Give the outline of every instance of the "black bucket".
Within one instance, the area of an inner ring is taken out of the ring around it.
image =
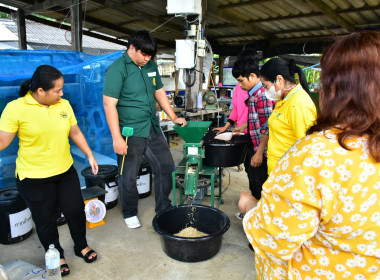
[[[152,173],[151,168],[149,164],[143,160],[140,166],[139,173],[137,177],[136,183],[140,199],[148,197],[151,193],[152,187]]]
[[[19,194],[16,187],[9,187],[5,188],[1,188],[0,191],[0,244],[13,244],[21,241],[29,237],[32,233],[32,227],[33,225],[31,213],[24,201]]]
[[[249,140],[249,136],[246,135],[242,136],[233,136],[230,141],[226,141],[214,139],[216,135],[216,131],[209,131],[204,137],[205,158],[203,160],[203,164],[213,167],[230,167],[237,166],[243,163],[245,159],[248,147]]]
[[[118,193],[118,167],[114,165],[99,165],[98,174],[94,175],[90,166],[81,171],[82,176],[85,178],[86,188],[89,188],[94,186],[98,186],[106,190],[107,192],[106,194],[99,197],[100,200],[105,203],[107,210],[111,209],[117,205]]]
[[[155,231],[161,235],[162,248],[168,256],[176,260],[186,262],[197,262],[209,259],[216,255],[220,249],[223,235],[230,228],[230,221],[227,215],[218,209],[209,206],[201,205],[182,205],[173,207],[166,211],[160,213],[155,216],[152,223]],[[173,236],[189,225],[208,235],[203,237],[192,238]]]

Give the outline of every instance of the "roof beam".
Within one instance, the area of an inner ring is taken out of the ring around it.
[[[343,18],[335,11],[331,9],[324,3],[320,0],[308,0],[306,1],[313,5],[317,8],[328,17],[347,30],[347,31],[352,32],[356,31],[355,27],[350,23]]]
[[[264,19],[252,20],[246,22],[249,24],[251,24],[267,22],[277,21],[293,19],[299,19],[316,17],[325,15],[324,13],[320,12],[313,12],[313,13],[297,15],[284,16],[280,16],[275,18],[272,17]],[[372,11],[380,9],[380,5],[372,6],[366,5],[360,8],[343,9],[337,10],[334,12],[338,14],[338,15],[350,13],[364,12],[368,11]],[[228,24],[221,24],[217,25],[208,25],[208,27],[207,28],[211,30],[224,28],[228,28]],[[243,3],[238,3],[240,4],[244,4],[249,2],[241,2]],[[236,4],[231,4],[227,6],[238,5]]]
[[[226,10],[222,9],[220,9],[216,6],[214,4],[211,0],[208,0],[207,5],[207,12],[213,13],[233,24],[255,35],[259,35],[264,37],[268,39],[272,36],[270,34],[266,32],[259,28],[258,28],[251,24],[246,21],[237,18],[236,15],[232,14]]]
[[[96,29],[98,30],[102,28],[106,28],[110,30],[115,31],[119,33],[122,33],[127,37],[131,34],[135,32],[135,31],[121,26],[104,21],[94,17],[89,16],[89,13],[87,13],[85,21],[94,25],[99,26],[99,29],[97,26]],[[156,38],[157,43],[167,47],[173,47],[174,42],[170,42],[163,40],[158,39]],[[62,13],[62,17],[64,18],[66,13],[67,13],[66,8],[62,10],[57,13]],[[92,28],[93,31],[96,28]]]
[[[27,15],[29,16],[24,17],[29,20],[50,26],[70,31],[71,27],[68,25],[62,24],[59,22],[52,21],[40,18],[32,15]],[[84,30],[82,34],[95,38],[110,42],[121,45],[125,45],[126,43],[127,42],[123,41],[107,36],[99,34]],[[4,12],[5,13],[10,14],[13,10],[0,6],[0,12]]]
[[[262,4],[273,0],[251,0],[249,1],[241,2],[230,4],[225,5],[221,5],[217,8],[224,10],[232,8],[240,7],[244,6],[248,6],[256,4]]]
[[[45,1],[32,5],[28,6],[26,9],[26,15],[32,14],[42,10],[47,10],[56,6],[65,6],[69,7],[72,5],[72,1],[64,0],[57,1],[53,0],[45,0]]]
[[[96,18],[91,17],[87,15],[86,17],[86,21],[92,24],[97,25],[101,27],[104,27],[108,29],[122,33],[123,33],[127,36],[135,32],[135,31],[118,25],[112,24],[108,22],[103,21]],[[157,43],[169,47],[173,47],[173,44],[167,41],[158,39],[156,38]]]
[[[316,32],[327,31],[333,36],[336,34],[330,31],[335,29],[339,29],[342,27],[338,26],[331,26],[329,27],[325,27],[324,29],[316,28],[303,29],[285,30],[281,32],[272,34],[274,38],[275,38],[279,35],[283,35],[301,32]],[[224,40],[229,40],[239,38],[244,39],[244,37],[252,37],[256,35],[254,34],[238,34],[240,35],[224,36],[223,37],[219,36],[215,37],[209,36],[208,37],[209,40],[213,40],[217,42],[221,42]],[[286,38],[280,38],[286,40],[288,39]],[[245,41],[239,40],[243,43]],[[277,40],[279,40],[278,39],[274,39]],[[299,38],[301,37],[296,37]]]
[[[165,21],[162,16],[153,16],[149,14],[145,13],[140,9],[141,10],[138,10],[131,8],[130,4],[142,1],[143,0],[122,0],[123,3],[126,2],[126,4],[119,5],[121,4],[111,0],[102,0],[104,1],[99,1],[99,4],[103,5],[103,6],[113,10],[117,11],[134,18],[140,19],[146,22],[151,24],[153,23],[159,25],[165,22]],[[172,30],[173,31],[178,30],[183,27],[181,27],[171,22],[169,22],[164,25],[168,28]]]

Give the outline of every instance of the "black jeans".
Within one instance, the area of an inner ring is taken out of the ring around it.
[[[172,173],[175,167],[174,163],[167,141],[161,132],[157,133],[151,125],[149,138],[146,138],[130,136],[127,143],[128,147],[127,153],[125,156],[122,176],[119,176],[119,194],[124,218],[128,218],[137,215],[138,209],[138,204],[139,196],[136,184],[136,180],[138,175],[142,157],[144,155],[150,166],[154,176],[155,212],[157,213],[167,209],[171,204],[169,197],[172,187]],[[120,172],[123,155],[118,155],[118,164]]]
[[[254,154],[253,147],[249,147],[246,156],[244,164],[246,173],[247,173],[248,178],[249,182],[249,188],[253,196],[258,200],[262,197],[261,196],[262,186],[267,179],[268,178],[267,167],[267,157],[263,156],[263,160],[261,165],[258,167],[253,167],[250,165],[251,159]]]
[[[81,191],[79,178],[75,169],[72,165],[67,172],[47,178],[37,179],[26,178],[20,181],[17,177],[17,186],[19,192],[31,211],[33,220],[35,224],[37,233],[41,243],[47,252],[50,244],[54,244],[57,249],[60,253],[60,257],[64,259],[64,251],[59,242],[59,235],[57,227],[58,210],[59,208],[64,215],[67,221],[71,236],[74,242],[75,247],[81,250],[87,247],[86,234],[86,221],[84,209],[84,203]]]

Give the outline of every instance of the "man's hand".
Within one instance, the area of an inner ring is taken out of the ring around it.
[[[256,152],[252,157],[251,159],[251,163],[250,163],[252,167],[257,167],[261,166],[263,159],[263,155],[260,153]]]
[[[178,118],[178,117],[174,119],[171,121],[175,124],[180,124],[182,128],[183,127],[187,125],[187,121],[183,118]]]
[[[126,142],[122,137],[119,138],[114,140],[113,143],[113,147],[116,154],[123,155],[127,154],[128,145],[127,147]]]

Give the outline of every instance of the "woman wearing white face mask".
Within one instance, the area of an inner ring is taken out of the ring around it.
[[[311,98],[305,75],[300,67],[296,66],[293,60],[288,62],[280,58],[273,58],[265,63],[262,67],[260,72],[262,85],[266,91],[265,93],[268,98],[277,101],[276,105],[271,115],[268,120],[269,130],[269,134],[268,149],[267,153],[268,157],[268,175],[274,169],[278,161],[297,140],[304,137],[307,131],[315,122],[317,114],[315,106]],[[297,73],[301,84],[296,84],[295,79],[295,73]]]

